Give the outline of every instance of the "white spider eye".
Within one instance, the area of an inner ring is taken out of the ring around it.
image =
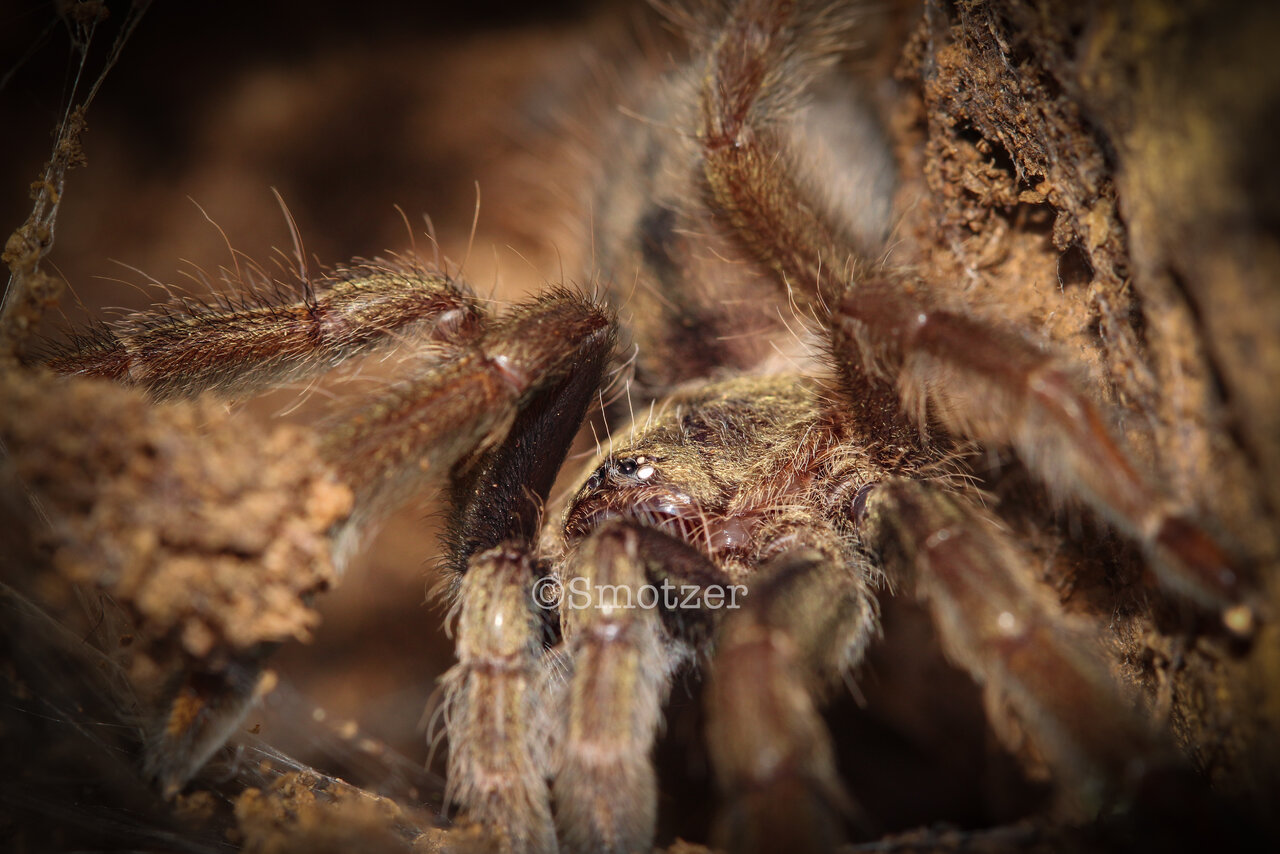
[[[583,488],[588,493],[604,488],[625,488],[629,482],[633,484],[649,480],[657,473],[653,458],[640,455],[633,457],[625,457],[608,460],[595,470],[585,483]]]
[[[655,467],[651,464],[651,460],[645,456],[623,458],[617,461],[613,467],[614,472],[624,477],[633,478],[637,480],[648,480],[655,472]]]

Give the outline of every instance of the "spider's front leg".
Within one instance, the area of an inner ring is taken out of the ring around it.
[[[1125,692],[1098,656],[1098,633],[1086,624],[1069,619],[1051,595],[1029,583],[1021,570],[1031,559],[984,511],[963,498],[925,482],[889,479],[871,488],[857,522],[864,539],[879,551],[886,569],[894,581],[927,602],[944,649],[984,687],[985,704],[1003,739],[1016,742],[1018,727],[999,726],[1010,711],[1057,773],[1070,785],[1059,791],[1076,797],[1072,808],[1092,815],[1101,805],[1131,796],[1149,771],[1178,767],[1170,745],[1140,724],[1138,697]]]
[[[864,559],[851,561],[837,551],[794,545],[767,561],[754,577],[741,611],[728,611],[718,639],[708,694],[708,741],[724,805],[717,828],[717,846],[732,851],[830,851],[844,838],[844,823],[855,811],[835,768],[830,735],[821,717],[819,701],[837,679],[860,661],[867,644],[879,629],[876,607],[868,585],[875,572]]]
[[[725,581],[723,574],[692,548],[656,530],[615,520],[595,529],[575,548],[563,581],[562,619],[567,653],[573,670],[568,692],[566,723],[555,764],[556,819],[564,844],[572,852],[645,852],[652,848],[657,808],[657,784],[651,753],[673,673],[694,653],[689,639],[697,637],[707,616],[696,609],[679,611],[676,592],[687,581],[697,590]]]
[[[554,852],[557,847],[546,779],[549,761],[545,728],[538,723],[546,718],[543,673],[543,622],[533,608],[535,571],[525,550],[500,546],[473,556],[457,590],[455,637],[458,663],[441,678],[444,722],[450,743],[445,802],[461,804],[480,847],[511,852]]]
[[[577,852],[637,852],[650,850],[655,829],[657,784],[650,754],[673,672],[693,654],[690,639],[706,634],[703,616],[672,611],[672,599],[682,580],[700,589],[726,578],[700,554],[657,530],[613,520],[590,532],[570,550],[563,575],[538,578],[524,546],[502,546],[473,556],[459,586],[458,663],[443,679],[445,716],[451,744],[448,787],[451,799],[462,805],[470,832],[484,851],[555,852],[558,838],[567,850]],[[561,607],[564,644],[544,652],[545,619],[536,609]],[[549,806],[554,795],[554,827]]]

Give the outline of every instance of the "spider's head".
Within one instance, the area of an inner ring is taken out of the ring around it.
[[[578,541],[605,521],[616,518],[630,519],[650,527],[662,529],[681,539],[689,540],[697,520],[705,514],[700,504],[690,493],[674,483],[662,457],[652,454],[633,452],[617,456],[611,455],[598,465],[578,491],[564,518],[565,539],[570,543]]]
[[[750,537],[750,528],[726,513],[730,494],[707,467],[707,457],[690,454],[687,448],[672,447],[656,451],[633,449],[606,457],[592,472],[580,488],[564,516],[563,529],[566,545],[573,545],[606,521],[619,518],[634,521],[646,527],[655,528],[704,552],[714,560],[744,550]]]
[[[585,477],[562,519],[564,545],[571,547],[607,520],[620,518],[662,531],[706,554],[720,566],[753,564],[772,520],[783,514],[795,515],[817,474],[810,470],[821,456],[811,449],[811,438],[820,434],[820,416],[812,394],[803,386],[769,377],[743,377],[676,397],[634,431],[630,446],[603,455]]]

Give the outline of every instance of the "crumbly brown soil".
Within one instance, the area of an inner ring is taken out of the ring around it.
[[[268,643],[310,639],[320,619],[309,601],[335,581],[327,532],[351,511],[351,494],[318,460],[314,436],[294,425],[269,426],[246,442],[247,425],[213,402],[156,407],[138,393],[99,381],[70,382],[51,393],[52,378],[12,371],[0,386],[0,440],[12,452],[6,467],[7,489],[26,489],[50,527],[40,546],[48,551],[51,571],[28,579],[12,576],[57,612],[71,612],[76,587],[92,588],[126,607],[140,635],[129,642],[140,646],[173,643],[175,652],[208,663]]]
[[[1280,172],[1271,150],[1280,86],[1280,13],[1262,3],[1221,6],[1150,0],[1085,8],[1058,0],[1041,4],[957,2],[920,11],[904,2],[879,63],[895,81],[881,91],[904,180],[894,253],[962,303],[1041,335],[1084,367],[1091,390],[1117,408],[1129,444],[1171,487],[1211,513],[1256,564],[1267,616],[1280,614],[1276,537],[1280,498]],[[10,372],[0,381],[0,420],[6,449],[3,580],[63,623],[59,630],[32,616],[4,638],[3,677],[27,710],[67,681],[61,664],[33,673],[31,657],[93,641],[65,672],[95,671],[119,708],[129,692],[146,694],[192,660],[212,668],[261,643],[314,637],[314,645],[288,644],[271,662],[286,682],[325,708],[349,743],[422,762],[427,752],[416,724],[435,678],[451,661],[440,612],[422,604],[434,546],[420,507],[393,521],[333,596],[311,599],[333,581],[323,539],[348,499],[317,462],[306,427],[267,419],[295,401],[292,391],[246,412],[201,403],[153,410],[131,393],[92,383],[61,384]],[[55,261],[88,305],[143,304],[154,297],[93,276],[120,275],[103,260],[114,257],[167,280],[177,257],[227,264],[216,234],[183,197],[190,193],[251,257],[290,240],[266,188],[278,185],[300,223],[308,250],[329,261],[405,245],[405,231],[391,204],[431,212],[445,254],[467,261],[471,282],[509,296],[558,278],[566,200],[513,177],[536,169],[543,188],[574,172],[571,156],[533,158],[539,132],[583,84],[574,51],[615,28],[567,17],[500,29],[461,19],[416,33],[385,26],[324,36],[324,20],[291,20],[278,30],[283,58],[191,56],[199,98],[184,90],[171,107],[107,99],[89,112],[88,168],[70,175]],[[96,796],[195,844],[234,843],[248,850],[436,850],[443,838],[424,810],[440,792],[400,785],[386,801],[334,778],[375,788],[362,762],[343,753],[327,775],[227,756],[171,809],[109,762],[90,758],[102,741],[6,715],[0,739],[26,743],[11,768],[47,761],[50,773],[16,777],[0,794],[0,839],[47,849],[83,843],[103,817],[88,808],[58,811]],[[1103,556],[1053,553],[1058,537],[1035,515],[1011,520],[1046,557],[1046,573],[1073,610],[1109,608],[1120,677],[1140,683],[1186,753],[1246,815],[1280,797],[1280,625],[1266,619],[1252,645],[1233,645],[1184,610],[1147,601],[1138,555],[1118,545]],[[1110,839],[1016,825],[991,833],[905,830],[938,817],[973,827],[1018,818],[1020,807],[999,806],[1024,780],[994,759],[974,690],[929,647],[918,612],[890,607],[888,634],[925,650],[894,659],[877,650],[866,681],[867,710],[840,705],[849,732],[871,739],[851,748],[869,801],[883,790],[884,851],[1092,850]],[[245,726],[314,766],[327,761],[308,706],[290,706],[283,720],[251,715]],[[710,799],[692,712],[673,720],[662,762],[701,781],[670,800]],[[162,66],[195,49],[184,35],[130,48]],[[15,155],[2,163],[11,197],[35,172]],[[119,68],[106,90],[146,87],[143,71]],[[478,234],[467,256],[475,179],[484,192]],[[138,834],[132,844],[166,849],[165,836]],[[706,827],[696,819],[668,830],[668,837]],[[156,114],[177,117],[167,126],[138,120]],[[1131,597],[1116,606],[1114,575]],[[389,744],[363,743],[366,727]],[[85,719],[108,714],[86,701]],[[65,785],[70,768],[84,788]]]
[[[901,227],[932,282],[953,282],[968,303],[1037,331],[1088,368],[1097,393],[1120,408],[1129,445],[1155,468],[1173,490],[1207,511],[1254,560],[1263,599],[1274,613],[1280,590],[1275,568],[1280,450],[1280,251],[1273,215],[1278,168],[1262,127],[1280,97],[1280,67],[1273,55],[1280,14],[1260,3],[1222,7],[1154,0],[1087,10],[1075,4],[961,3],[929,11],[914,32],[899,70],[909,92],[895,115],[906,175],[924,179],[909,183],[903,194],[917,200]],[[1112,615],[1113,638],[1128,677],[1146,685],[1186,751],[1221,789],[1248,800],[1277,790],[1280,629],[1269,621],[1247,652],[1185,637],[1186,619],[1144,607]],[[1068,605],[1089,602],[1090,580],[1082,577],[1061,588]]]

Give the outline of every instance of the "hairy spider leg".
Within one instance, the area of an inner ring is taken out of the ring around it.
[[[187,298],[78,333],[46,354],[45,365],[59,373],[102,377],[144,389],[156,400],[190,398],[207,392],[226,397],[245,397],[285,383],[316,377],[352,357],[410,340],[426,351],[446,356],[481,332],[483,317],[479,304],[464,284],[436,269],[402,259],[353,264],[306,283],[299,297],[285,298],[284,287],[251,266],[229,285],[238,291],[206,302]]]
[[[555,852],[557,847],[548,786],[549,746],[542,720],[546,719],[545,691],[541,689],[547,672],[543,665],[545,624],[533,608],[535,570],[525,550],[501,546],[473,556],[460,582],[454,609],[457,664],[441,678],[444,724],[450,745],[447,772],[446,803],[462,804],[469,827],[463,831],[476,833],[480,849],[514,852]]]
[[[574,548],[563,577],[539,574],[521,545],[504,545],[472,557],[457,599],[459,663],[444,678],[446,727],[451,741],[449,784],[451,799],[465,806],[466,833],[477,835],[480,846],[507,851],[555,852],[558,840],[568,851],[647,851],[651,847],[656,817],[657,783],[650,755],[673,673],[692,657],[694,641],[708,637],[709,618],[672,611],[656,600],[643,607],[642,585],[653,591],[665,580],[702,586],[727,580],[706,557],[663,532],[614,519],[589,532]],[[547,633],[545,615],[534,611],[560,607],[562,643],[550,650],[541,649]]]
[[[1063,804],[1072,813],[1093,815],[1105,804],[1123,802],[1138,789],[1146,773],[1178,765],[1171,743],[1142,725],[1139,697],[1123,690],[1101,659],[1098,629],[1066,615],[1055,598],[1030,584],[1021,568],[1034,561],[987,512],[960,496],[923,481],[887,479],[870,489],[859,525],[860,534],[877,552],[894,584],[927,603],[945,651],[982,686],[988,715],[1006,742],[1016,742],[1016,728],[999,726],[1011,710],[1038,750],[1065,782],[1058,790]]]
[[[643,852],[651,850],[657,815],[657,781],[651,754],[674,672],[691,657],[692,649],[664,626],[662,610],[644,605],[643,587],[653,591],[654,574],[646,570],[660,557],[665,535],[639,528],[633,523],[613,520],[592,531],[574,552],[565,580],[565,596],[561,611],[566,650],[573,668],[555,767],[553,789],[559,835],[567,850],[576,852]]]
[[[1085,501],[1146,548],[1161,584],[1220,614],[1226,628],[1239,635],[1251,635],[1255,620],[1246,568],[1183,508],[1166,496],[1129,460],[1101,413],[1062,364],[1017,334],[940,308],[920,281],[888,271],[871,271],[859,243],[825,218],[813,193],[794,177],[795,154],[787,149],[778,127],[788,116],[777,105],[799,102],[803,87],[830,57],[841,28],[818,14],[807,21],[793,2],[744,0],[712,47],[703,89],[701,128],[706,180],[714,203],[733,225],[745,246],[778,275],[780,282],[800,288],[819,317],[832,326],[836,361],[893,382],[906,402],[905,410],[923,428],[929,415],[957,434],[1012,447],[1050,488]]]
[[[844,840],[846,820],[860,815],[841,783],[835,764],[830,735],[820,713],[822,699],[847,670],[859,660],[878,626],[875,602],[867,582],[877,575],[864,558],[852,561],[827,533],[816,528],[794,533],[791,546],[766,561],[754,577],[742,610],[728,614],[717,640],[708,692],[708,742],[722,800],[716,831],[716,846],[731,851],[831,851]]]

